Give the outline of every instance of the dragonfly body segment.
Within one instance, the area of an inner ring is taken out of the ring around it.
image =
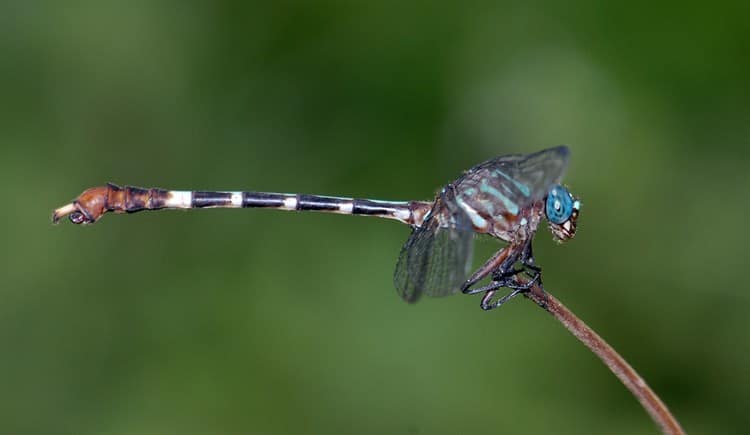
[[[373,216],[392,219],[409,225],[413,231],[401,250],[394,275],[394,284],[399,294],[408,302],[416,302],[422,295],[443,296],[461,291],[468,294],[484,293],[481,304],[484,309],[496,308],[534,283],[541,284],[540,268],[535,265],[531,247],[533,237],[542,218],[546,216],[555,239],[562,241],[574,237],[580,204],[560,183],[570,154],[567,147],[559,146],[531,154],[502,156],[477,165],[443,188],[433,201],[387,201],[316,195],[241,191],[194,191],[151,189],[111,184],[86,190],[72,202],[55,210],[52,219],[55,223],[67,215],[74,224],[93,224],[105,213],[132,213],[145,210],[211,208],[266,208],[290,211],[314,211],[330,213]],[[486,233],[508,244],[471,275],[474,233]],[[511,294],[493,302],[492,296],[501,287],[512,288]],[[518,273],[527,273],[532,279],[526,287],[519,285],[515,278]],[[490,285],[476,288],[476,284],[489,275]],[[516,263],[521,263],[522,269],[513,269]]]

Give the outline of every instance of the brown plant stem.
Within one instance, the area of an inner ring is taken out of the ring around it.
[[[612,372],[638,400],[664,434],[671,434],[681,435],[685,433],[678,422],[661,400],[631,366],[602,338],[558,300],[536,284],[524,295],[554,317],[573,335],[594,353]]]

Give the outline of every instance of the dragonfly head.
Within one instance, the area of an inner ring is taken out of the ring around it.
[[[579,214],[580,206],[580,201],[573,197],[567,189],[560,185],[555,185],[547,195],[545,203],[545,214],[554,237],[558,242],[563,242],[574,237],[576,230],[576,222]]]

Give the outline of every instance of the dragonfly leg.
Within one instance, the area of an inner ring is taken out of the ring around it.
[[[532,269],[536,271],[541,271],[541,267],[536,265],[532,250],[532,240],[529,240],[526,244],[521,255],[520,259],[522,264],[528,268]]]
[[[541,285],[541,273],[535,273],[532,278],[526,282],[522,284],[518,284],[518,280],[514,279],[514,283],[508,284],[504,286],[506,287],[524,292],[530,289],[536,284]]]
[[[514,297],[527,291],[536,284],[541,284],[541,268],[535,265],[530,239],[522,244],[508,245],[493,256],[468,279],[462,287],[462,292],[469,295],[473,294],[484,293],[480,305],[483,310],[490,310],[499,307]],[[496,292],[503,287],[511,289],[510,293],[493,302],[492,299]],[[471,287],[489,275],[492,277],[492,281],[487,285],[475,288]],[[521,284],[516,277],[523,272],[531,279]],[[512,267],[519,261],[523,265],[522,269]]]
[[[524,291],[525,290],[519,289],[514,289],[513,291],[494,302],[490,302],[491,299],[496,291],[488,291],[486,295],[482,299],[480,305],[481,308],[486,311],[500,307],[503,304]]]
[[[518,245],[509,245],[499,251],[487,261],[465,281],[460,290],[465,294],[474,294],[478,292],[470,289],[474,285],[489,275],[494,273],[498,270],[506,270],[516,262],[518,257]]]
[[[517,281],[513,277],[526,271],[523,269],[514,269],[504,272],[498,269],[492,272],[492,281],[488,285],[476,288],[468,288],[463,291],[464,294],[472,295],[475,294],[489,291],[504,287],[514,289],[519,286],[513,284]]]
[[[532,244],[530,239],[526,244],[519,260],[526,270],[524,271],[527,276],[531,278],[531,282],[536,282],[541,286],[541,274],[542,268],[536,265],[533,255],[532,248]]]
[[[489,284],[478,288],[468,289],[463,293],[470,295],[487,292],[493,292],[502,287],[506,287],[506,283],[503,281],[493,281]]]
[[[537,281],[541,277],[538,273],[534,278],[522,284],[517,284],[517,280],[513,280],[516,284],[504,282],[493,282],[491,285],[487,286],[487,290],[485,295],[480,302],[480,307],[485,311],[497,308],[519,294],[527,292]],[[506,295],[494,302],[490,302],[498,287],[507,287],[513,289],[510,293]]]
[[[506,287],[512,289],[528,290],[535,282],[541,283],[541,268],[535,265],[533,257],[531,240],[526,242],[520,255],[520,262],[524,268],[518,269],[512,267],[519,259],[519,255],[511,255],[492,272],[492,277],[493,283],[501,287]],[[522,273],[526,274],[531,280],[525,284],[519,285],[516,276]]]

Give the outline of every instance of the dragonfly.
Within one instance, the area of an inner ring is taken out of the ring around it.
[[[291,211],[312,211],[388,218],[407,224],[413,229],[401,250],[394,273],[394,284],[399,294],[406,302],[413,303],[423,296],[440,297],[461,292],[465,294],[483,294],[479,307],[489,310],[499,307],[514,297],[527,291],[534,285],[541,286],[541,268],[535,262],[532,250],[532,242],[541,221],[546,219],[553,238],[561,243],[575,237],[581,202],[560,184],[568,163],[570,152],[567,146],[562,145],[530,154],[515,154],[500,156],[476,165],[442,188],[433,201],[389,201],[317,195],[244,191],[186,191],[116,185],[111,183],[86,190],[70,203],[54,210],[52,220],[55,224],[66,215],[73,224],[83,225],[96,223],[106,212],[131,213],[146,210],[208,208],[266,208]],[[486,234],[507,243],[470,275],[475,234]],[[510,290],[500,298],[496,293],[504,287]],[[487,277],[490,283],[479,285]],[[521,274],[530,279],[521,281]]]

